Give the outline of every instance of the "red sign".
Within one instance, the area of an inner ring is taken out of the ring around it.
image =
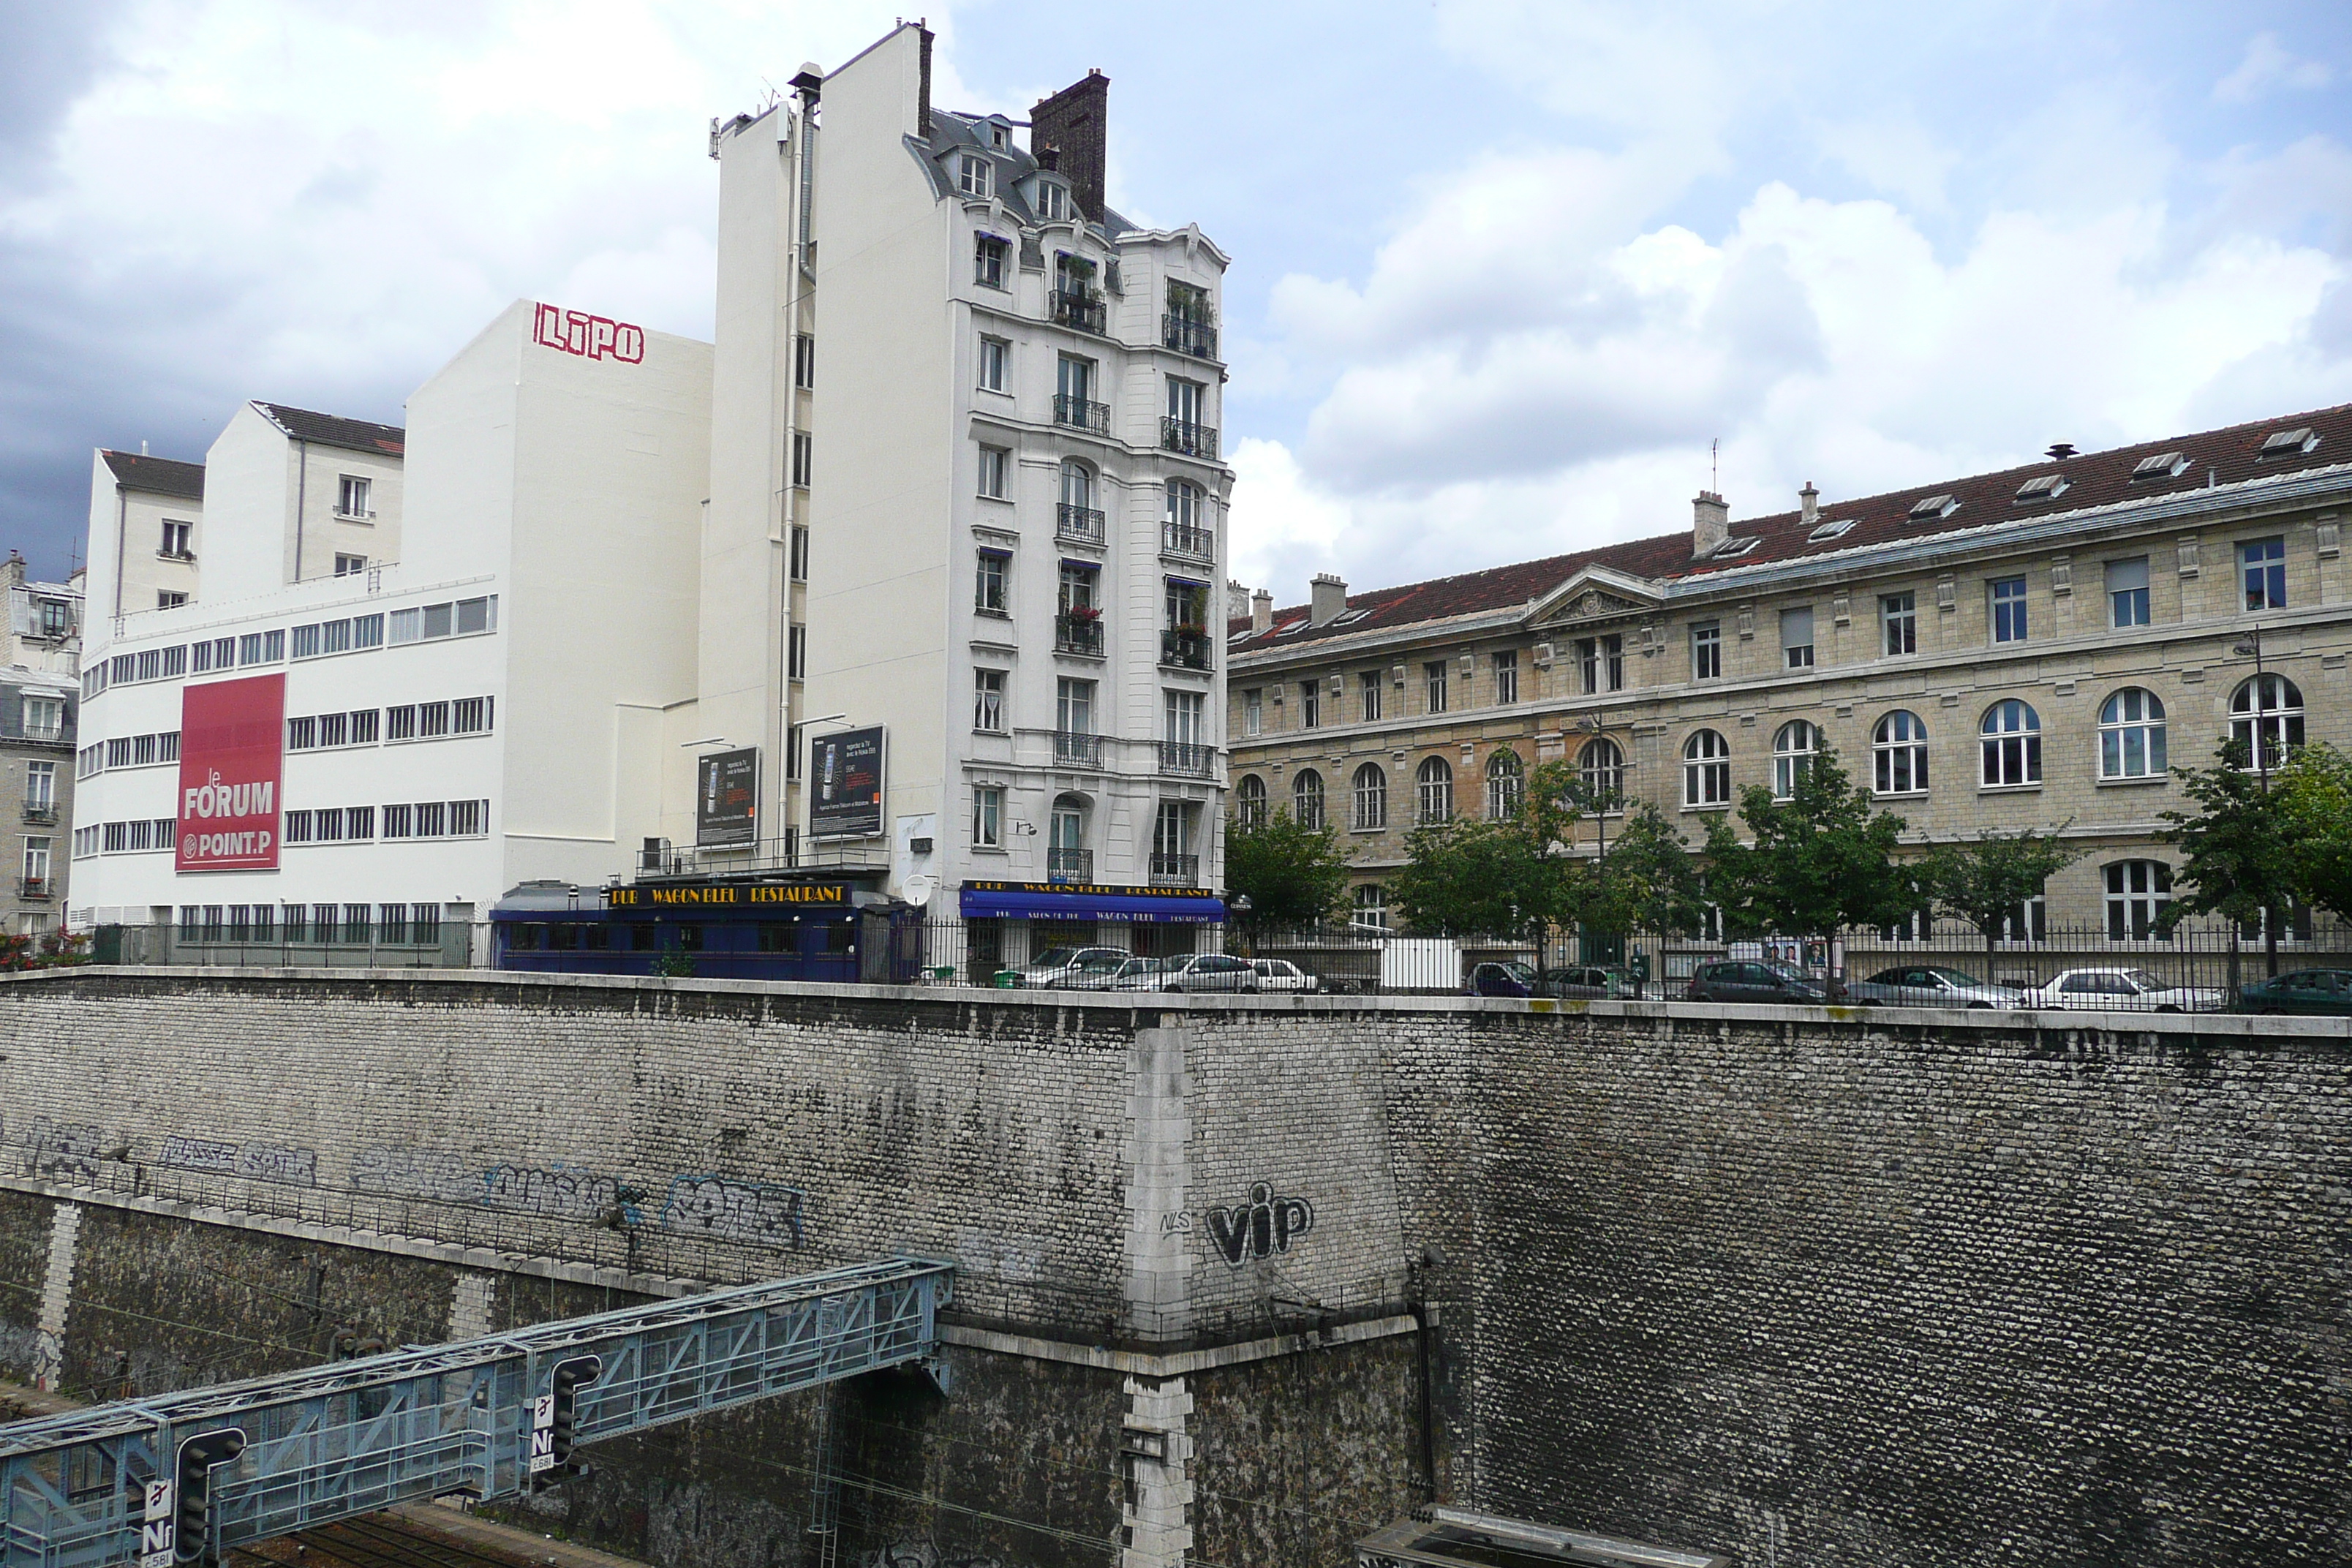
[[[642,363],[645,352],[645,334],[642,327],[541,302],[536,306],[534,337],[538,343],[575,355],[633,363]]]
[[[282,673],[186,687],[184,690],[178,805],[176,871],[276,869],[278,864],[279,793],[284,729],[284,677]]]

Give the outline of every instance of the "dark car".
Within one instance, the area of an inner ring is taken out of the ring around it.
[[[1524,998],[1538,994],[1538,977],[1536,971],[1526,963],[1515,961],[1480,963],[1474,967],[1465,987],[1466,993],[1473,995]]]
[[[1825,984],[1788,965],[1757,961],[1717,961],[1700,964],[1690,979],[1687,994],[1691,1001],[1783,1003],[1818,1005],[1830,1000]]]
[[[2296,971],[2240,986],[2240,1011],[2262,1014],[2295,1014],[2352,1016],[2352,970],[2314,969]]]
[[[1564,999],[1632,998],[1640,995],[1641,986],[1629,971],[1612,966],[1581,966],[1544,969],[1538,979],[1535,995]]]

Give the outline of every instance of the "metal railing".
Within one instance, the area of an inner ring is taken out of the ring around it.
[[[1162,316],[1162,342],[1165,348],[1194,357],[1213,360],[1217,357],[1217,330],[1213,324],[1182,315],[1169,313]]]
[[[1159,767],[1160,773],[1185,776],[1204,777],[1210,776],[1217,752],[1215,748],[1202,743],[1162,740],[1157,742]]]
[[[58,821],[58,808],[52,804],[37,804],[28,802],[24,805],[22,815],[24,823],[34,825],[53,826]]]
[[[1056,394],[1054,402],[1054,419],[1056,424],[1102,435],[1108,434],[1109,409],[1108,405],[1064,394]]]
[[[1150,857],[1149,878],[1150,885],[1157,887],[1192,887],[1198,884],[1200,857],[1191,854],[1171,854],[1155,852]]]
[[[1160,664],[1181,668],[1203,670],[1212,668],[1212,650],[1210,641],[1205,634],[1166,629],[1160,635]]]
[[[1215,552],[1215,536],[1213,529],[1163,520],[1162,552],[1206,562],[1213,561]]]
[[[858,868],[887,865],[887,854],[871,844],[855,840],[809,840],[794,836],[761,838],[738,846],[667,846],[639,850],[633,870],[638,879],[705,877],[721,873],[808,868]],[[594,889],[583,889],[583,898],[593,896]]]
[[[1106,305],[1102,297],[1090,291],[1076,291],[1057,288],[1052,293],[1052,319],[1056,323],[1095,335],[1105,335]]]
[[[1054,760],[1057,765],[1101,768],[1102,735],[1092,733],[1055,731],[1054,734]]]
[[[1055,647],[1057,652],[1102,657],[1104,650],[1103,625],[1098,617],[1079,617],[1066,612],[1057,614],[1055,621]]]
[[[26,899],[47,900],[55,894],[51,879],[47,877],[28,877],[19,878],[19,897]]]
[[[1163,416],[1161,423],[1161,445],[1164,449],[1213,461],[1218,458],[1218,429],[1204,425],[1171,416]]]
[[[1056,531],[1058,538],[1075,540],[1099,544],[1104,542],[1106,532],[1105,515],[1102,510],[1066,503],[1057,504]]]
[[[1048,880],[1055,881],[1091,882],[1094,875],[1094,852],[1087,848],[1049,848],[1047,855]]]

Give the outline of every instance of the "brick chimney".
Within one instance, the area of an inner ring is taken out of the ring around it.
[[[1102,221],[1107,155],[1107,96],[1108,80],[1098,69],[1090,69],[1086,78],[1034,106],[1031,116],[1031,143],[1043,167],[1055,168],[1068,179],[1076,204],[1088,220]],[[1052,163],[1045,158],[1048,150],[1058,155]]]
[[[1335,574],[1322,574],[1315,576],[1310,582],[1309,626],[1319,627],[1328,624],[1344,612],[1347,606],[1347,587],[1344,580]]]
[[[1694,529],[1692,558],[1697,560],[1711,554],[1728,535],[1728,505],[1720,494],[1703,490],[1694,499]]]
[[[1800,492],[1801,507],[1801,524],[1809,528],[1817,522],[1819,515],[1818,501],[1820,492],[1809,479]]]
[[[1273,618],[1273,596],[1268,589],[1260,588],[1255,591],[1250,597],[1250,623],[1254,634],[1263,634],[1272,629]]]

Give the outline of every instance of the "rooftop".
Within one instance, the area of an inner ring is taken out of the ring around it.
[[[253,406],[290,437],[311,443],[398,458],[404,454],[404,428],[373,423],[257,401]]]
[[[199,500],[205,496],[205,465],[103,449],[101,455],[121,488],[138,492]]]

